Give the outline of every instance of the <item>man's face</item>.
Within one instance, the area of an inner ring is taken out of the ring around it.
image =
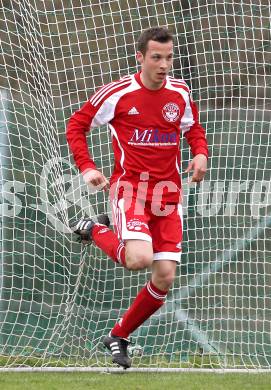
[[[137,59],[141,65],[143,80],[147,83],[149,87],[155,89],[160,87],[163,83],[172,66],[173,60],[173,42],[171,41],[165,43],[161,43],[156,41],[150,40],[148,43],[146,52],[144,56],[141,52],[137,52]]]

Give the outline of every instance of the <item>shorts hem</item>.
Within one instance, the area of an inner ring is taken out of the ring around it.
[[[127,232],[122,232],[121,238],[123,239],[121,240],[127,240],[131,239],[138,240],[143,240],[148,242],[152,242],[152,239],[148,234],[144,233],[137,232],[133,232],[125,231]]]
[[[171,260],[175,261],[179,263],[181,259],[181,251],[179,252],[160,252],[154,253],[153,258],[153,260]]]

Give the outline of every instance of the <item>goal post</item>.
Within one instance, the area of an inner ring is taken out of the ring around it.
[[[111,357],[102,348],[102,339],[128,307],[149,276],[147,271],[131,273],[116,265],[94,246],[83,248],[75,242],[69,229],[69,222],[83,215],[94,216],[110,209],[107,197],[103,192],[90,193],[73,163],[65,137],[67,120],[99,86],[138,70],[135,57],[136,41],[143,29],[157,25],[166,25],[176,36],[173,75],[185,79],[190,86],[199,108],[201,122],[206,129],[210,148],[209,168],[205,181],[198,185],[189,185],[186,177],[182,174],[184,195],[184,236],[182,257],[175,282],[164,306],[139,328],[132,336],[134,343],[130,350],[135,368],[172,368],[259,369],[271,369],[271,207],[270,88],[270,6],[268,0],[219,1],[131,0],[98,1],[82,0],[75,2],[27,0],[3,1],[0,11],[0,154],[1,176],[0,335],[0,367],[7,369],[32,367],[51,368],[93,368],[110,366]],[[89,137],[89,148],[98,166],[108,178],[112,171],[113,158],[110,138],[106,126],[92,131]],[[182,146],[182,173],[191,157],[185,141]]]

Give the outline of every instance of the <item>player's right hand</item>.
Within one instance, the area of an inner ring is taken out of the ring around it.
[[[94,169],[89,169],[91,170],[86,170],[83,174],[83,179],[86,184],[90,186],[91,189],[99,190],[102,189],[105,191],[109,190],[109,182],[103,174],[99,171]]]

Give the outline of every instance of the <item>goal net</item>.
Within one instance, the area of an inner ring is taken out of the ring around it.
[[[66,121],[99,86],[138,70],[135,58],[135,42],[143,29],[157,25],[166,25],[176,36],[176,44],[173,75],[186,80],[199,107],[201,124],[206,128],[210,149],[209,170],[204,182],[195,186],[187,184],[187,177],[182,174],[184,193],[184,232],[183,253],[175,282],[164,307],[134,333],[132,349],[134,367],[271,368],[271,184],[270,113],[270,5],[268,0],[171,1],[113,0],[44,1],[38,0],[2,0],[0,12],[1,21],[0,94],[1,236],[0,275],[0,365],[7,368],[32,366],[53,367],[110,367],[111,358],[102,347],[102,339],[126,310],[139,290],[149,278],[148,271],[132,273],[117,266],[95,247],[82,248],[74,239],[68,227],[71,221],[84,215],[97,215],[110,209],[104,192],[90,193],[73,163],[65,137]],[[95,162],[108,178],[111,173],[113,159],[107,127],[93,130],[88,139]],[[182,173],[192,157],[185,142],[182,147]]]

